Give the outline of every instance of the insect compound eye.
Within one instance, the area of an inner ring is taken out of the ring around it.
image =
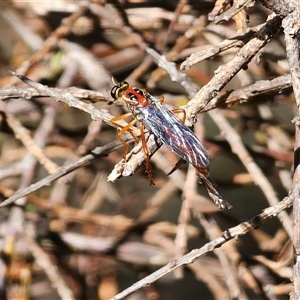
[[[126,81],[123,81],[119,83],[114,86],[111,90],[111,94],[112,98],[116,100],[121,97],[121,93],[127,89],[128,89],[129,85]]]
[[[112,98],[116,100],[118,97],[117,96],[119,92],[119,90],[117,86],[114,86],[111,90],[111,94]]]

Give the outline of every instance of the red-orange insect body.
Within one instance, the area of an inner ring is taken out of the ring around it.
[[[122,98],[134,116],[163,143],[167,146],[182,159],[189,162],[196,168],[204,169],[208,168],[210,162],[208,153],[205,147],[195,135],[190,128],[185,125],[178,117],[157,99],[144,90],[136,88],[130,88],[127,82],[121,82],[112,89],[112,95],[115,99]]]
[[[121,82],[112,87],[111,94],[114,99],[123,99],[126,105],[131,112],[141,124],[141,135],[143,146],[146,156],[146,165],[150,182],[152,182],[148,150],[143,132],[143,125],[157,137],[157,138],[183,160],[189,162],[197,169],[200,180],[203,181],[211,198],[222,208],[231,206],[223,197],[219,191],[215,183],[211,177],[208,170],[210,163],[209,155],[205,147],[195,135],[190,128],[186,126],[183,122],[158,99],[154,97],[145,90],[135,88],[131,88],[127,82]],[[126,127],[121,130],[121,134],[125,132]]]
[[[135,89],[131,88],[128,87],[123,93],[124,97],[130,99],[130,98],[133,99],[132,97],[134,96],[138,102],[143,108],[149,105],[149,103],[147,99],[142,95],[138,93]],[[136,105],[134,104],[129,102],[129,106],[130,104],[134,106]],[[135,101],[135,100],[131,100],[131,101]]]

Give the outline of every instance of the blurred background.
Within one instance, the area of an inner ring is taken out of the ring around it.
[[[192,96],[177,82],[146,52],[146,48],[153,49],[175,64],[178,71],[185,75],[195,91],[205,87],[219,70],[235,57],[240,48],[255,38],[255,34],[266,21],[271,12],[258,3],[249,4],[225,21],[216,19],[235,5],[226,1],[56,1],[0,1],[0,195],[1,201],[29,187],[34,188],[14,204],[0,209],[0,299],[109,299],[159,268],[216,238],[225,230],[253,217],[271,204],[267,190],[271,188],[274,200],[284,198],[292,187],[294,134],[293,118],[296,111],[291,86],[283,36],[280,30],[234,77],[200,113],[194,131],[207,148],[211,158],[210,171],[225,197],[234,207],[230,210],[219,210],[208,196],[204,187],[198,184],[193,168],[184,163],[172,175],[166,176],[179,159],[164,145],[151,158],[155,186],[150,186],[143,162],[131,176],[120,176],[123,170],[118,167],[122,159],[123,146],[114,147],[118,131],[106,118],[93,120],[87,111],[70,106],[27,85],[8,72],[14,71],[64,94],[70,93],[86,105],[90,104],[101,112],[115,117],[126,113],[125,107],[111,98],[112,76],[116,82],[127,80],[131,86],[147,89],[155,97],[163,96],[168,107],[185,106]],[[287,299],[291,290],[292,264],[292,247],[288,230],[276,217],[246,235],[228,242],[220,248],[140,289],[126,299],[260,299]],[[261,171],[266,184],[258,185],[256,176],[247,169],[247,160],[243,161],[229,141],[230,134],[217,124],[211,112],[215,107],[238,137],[252,162]],[[113,182],[106,180],[114,169],[120,178]],[[95,155],[91,154],[94,148],[107,146],[106,150]],[[59,172],[61,176],[57,180],[50,176]],[[192,55],[196,55],[195,61],[186,60]],[[291,222],[288,210],[284,219]],[[39,188],[30,185],[41,182]],[[131,141],[130,150],[136,145]]]

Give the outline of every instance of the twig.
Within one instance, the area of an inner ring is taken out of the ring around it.
[[[64,36],[68,33],[77,19],[86,11],[86,7],[81,6],[77,11],[66,19],[64,21],[48,38],[43,44],[42,48],[40,50],[35,52],[31,57],[31,58],[22,63],[23,64],[19,67],[17,72],[23,75],[25,75],[29,68],[42,59],[46,53],[49,53],[53,48],[57,46],[57,42]],[[14,84],[14,81],[11,83]]]
[[[243,299],[247,299],[246,295],[242,291],[242,289],[238,281],[237,274],[233,269],[235,266],[231,263],[230,258],[230,254],[226,251],[225,244],[223,248],[219,248],[214,250],[215,255],[217,256],[224,271],[226,275],[226,282],[229,293],[232,299],[238,299],[243,293]],[[202,213],[199,216],[200,223],[203,227],[207,235],[211,241],[218,237],[220,230],[218,226],[213,218],[208,218],[208,221]]]
[[[54,108],[49,107],[45,109],[45,113],[34,136],[34,139],[31,138],[21,124],[12,116],[8,116],[9,123],[12,127],[17,137],[25,135],[23,140],[25,145],[29,146],[29,151],[23,159],[21,168],[22,174],[19,187],[20,189],[25,188],[30,185],[34,177],[34,173],[37,161],[36,157],[40,158],[40,162],[45,164],[53,171],[58,168],[50,160],[46,158],[42,150],[45,146],[49,135],[54,125],[54,121],[55,117]],[[18,206],[15,206],[11,209],[9,217],[8,227],[5,233],[4,245],[3,248],[8,259],[13,256],[16,238],[17,233],[22,229],[24,218],[24,207],[26,204],[26,198],[24,194],[23,196],[17,199]],[[6,272],[0,274],[0,283],[2,289],[5,287],[6,278],[2,277]],[[1,257],[0,268],[2,270],[6,268],[5,261]],[[31,149],[33,153],[30,152]],[[7,260],[10,262],[10,259]]]
[[[204,60],[211,59],[225,51],[231,49],[235,47],[240,48],[250,41],[257,33],[259,31],[267,24],[263,23],[251,28],[246,32],[237,36],[235,32],[234,38],[232,34],[226,39],[217,44],[204,49],[199,51],[193,51],[191,55],[181,64],[180,69],[183,70],[187,70],[191,68],[195,64],[200,62]],[[210,32],[215,32],[215,34],[219,34],[220,29],[220,25],[216,25],[208,24],[203,33],[205,37],[207,29],[209,33]],[[224,35],[228,32],[228,27],[226,27]],[[182,55],[184,52],[188,52],[188,50],[184,48]]]
[[[229,123],[222,115],[219,111],[214,110],[209,112],[210,115],[223,133],[225,134],[227,140],[231,146],[233,152],[237,154],[243,164],[251,175],[255,183],[260,187],[271,206],[272,205],[276,205],[279,201],[279,200],[272,186],[261,170],[254,161],[249,153],[243,144],[240,137],[233,129]],[[289,215],[284,211],[279,218],[288,235],[292,238],[292,226]]]
[[[288,61],[289,63],[292,81],[295,99],[298,109],[297,115],[295,119],[295,163],[295,171],[293,185],[299,192],[300,180],[299,152],[300,146],[300,124],[299,120],[300,112],[300,63],[299,59],[300,51],[299,52],[300,44],[299,36],[300,30],[300,13],[298,9],[296,9],[283,20],[283,25],[285,37],[286,48]],[[293,279],[293,289],[291,297],[294,299],[300,299],[300,227],[299,229],[300,221],[300,200],[299,193],[297,193],[293,200],[294,200],[293,206],[294,226],[293,240],[294,252]]]
[[[74,87],[70,87],[62,89],[55,89],[63,93],[71,93],[75,97],[81,100],[88,100],[92,102],[109,101],[107,100],[111,98],[109,92],[103,91],[96,91],[81,89]],[[28,100],[37,97],[46,96],[46,94],[38,91],[33,88],[20,88],[13,86],[13,87],[2,89],[0,91],[0,100],[4,101],[11,98],[24,98]]]
[[[255,1],[251,0],[237,0],[239,1],[235,1],[234,5],[223,13],[215,17],[214,18],[213,14],[210,14],[210,20],[212,20],[217,24],[223,21],[227,21],[231,19],[232,17],[245,8],[247,8],[253,5]]]
[[[93,120],[102,120],[107,123],[113,118],[106,110],[100,110],[96,109],[93,105],[84,103],[85,102],[80,101],[70,93],[61,93],[60,90],[48,87],[32,80],[24,76],[11,71],[11,73],[30,86],[34,88],[40,92],[45,94],[59,101],[63,102],[67,104],[71,107],[77,108],[90,114]]]
[[[30,86],[34,88],[40,92],[45,94],[55,99],[55,100],[63,102],[67,104],[71,107],[74,107],[85,112],[89,114],[93,120],[101,120],[106,123],[116,128],[120,128],[115,124],[110,122],[111,119],[115,117],[109,114],[107,110],[95,108],[92,104],[87,104],[79,100],[70,93],[61,92],[61,89],[50,88],[46,86],[32,80],[24,76],[11,71],[11,73]],[[139,130],[132,127],[131,129],[136,136],[139,136],[140,132]],[[121,126],[125,126],[128,124],[123,120],[115,122]]]
[[[285,75],[279,76],[273,79],[269,80],[261,80],[254,83],[248,86],[228,92],[225,92],[225,94],[219,95],[211,100],[205,107],[202,111],[203,112],[219,107],[223,105],[229,106],[234,104],[238,102],[239,103],[243,103],[248,102],[252,98],[258,95],[262,95],[270,92],[274,93],[282,91],[283,89],[290,88],[292,83],[290,73]]]
[[[237,36],[233,38],[227,39],[216,45],[214,45],[206,49],[193,53],[181,64],[180,69],[183,70],[188,70],[194,65],[202,61],[207,59],[211,59],[225,51],[229,49],[236,48],[241,48],[245,43],[249,41],[262,26],[261,25],[257,28],[253,28],[247,32],[241,35]]]
[[[111,27],[119,30],[125,34],[131,37],[137,46],[143,51],[144,51],[147,46],[142,36],[135,30],[133,30],[133,27],[128,25],[127,18],[126,19],[122,18],[111,18],[111,14],[107,13],[107,10],[99,5],[98,4],[90,3],[89,7],[92,12],[100,18],[106,20],[111,26]],[[116,8],[120,8],[120,5],[119,7]],[[114,16],[117,17],[117,15]]]
[[[31,252],[35,259],[35,261],[44,271],[48,277],[54,288],[56,288],[57,292],[60,296],[62,300],[68,299],[69,300],[75,300],[72,290],[68,287],[62,276],[61,276],[57,267],[50,259],[46,253],[34,240],[34,239],[24,233],[23,232],[22,237],[26,242]]]
[[[164,51],[168,41],[168,39],[170,35],[174,29],[174,26],[178,20],[179,17],[181,12],[184,7],[188,2],[187,0],[180,0],[178,3],[174,12],[173,17],[168,27],[167,34],[166,32],[165,38],[161,47],[157,47],[162,51]]]
[[[81,158],[77,161],[67,166],[62,167],[56,172],[29,186],[18,191],[12,196],[3,201],[0,205],[2,207],[10,204],[14,202],[20,198],[25,196],[39,189],[44,186],[46,186],[50,184],[54,181],[63,176],[93,161],[96,157],[107,156],[111,152],[117,149],[122,146],[121,141],[114,141],[102,147],[98,147],[91,151],[92,154],[88,154]],[[132,137],[130,139],[127,135],[127,139],[124,140],[128,142],[133,140]]]
[[[145,154],[142,148],[142,144],[140,141],[127,155],[125,159],[125,163],[124,164],[124,160],[122,160],[114,166],[114,168],[107,178],[107,180],[113,182],[122,177],[125,176],[125,177],[133,175],[137,169],[137,168],[141,166],[145,159]],[[146,134],[147,140],[147,145],[149,152],[152,155],[157,151],[162,144],[162,143],[157,140],[153,134],[150,134],[148,137]]]
[[[171,80],[180,83],[182,86],[187,92],[191,97],[196,94],[197,89],[193,87],[193,85],[187,77],[186,74],[179,72],[176,67],[175,63],[171,62],[167,60],[166,56],[162,55],[161,55],[154,50],[150,48],[146,48],[146,50],[153,58],[158,64],[158,66],[165,69],[169,74],[171,78]]]
[[[196,116],[221,90],[243,67],[247,65],[250,61],[262,47],[264,47],[271,37],[277,33],[280,28],[281,22],[281,18],[275,15],[273,15],[256,35],[253,39],[252,39],[243,47],[239,51],[233,59],[219,67],[219,69],[215,72],[215,76],[211,79],[209,83],[204,86],[186,106],[187,119],[187,123],[191,124],[190,121],[195,119]],[[188,118],[191,118],[189,121]]]
[[[185,82],[183,74],[178,72],[177,68],[174,68],[175,64],[172,62],[177,60],[180,52],[193,42],[196,37],[201,34],[207,24],[207,20],[206,16],[202,15],[194,22],[193,21],[193,26],[189,27],[187,31],[185,32],[183,36],[177,39],[175,44],[169,51],[166,55],[159,56],[158,54],[154,54],[153,57],[159,64],[159,67],[161,67],[167,71],[171,77],[172,80],[176,81],[175,78],[180,78],[184,85],[183,86],[191,97],[196,93],[195,88],[190,84]],[[152,72],[151,78],[147,82],[147,87],[154,86],[163,76],[167,75],[165,71],[159,68]],[[176,71],[172,71],[173,68]]]
[[[20,37],[31,49],[36,51],[42,47],[43,43],[43,41],[41,37],[36,33],[24,22],[22,17],[17,14],[11,9],[3,9],[3,6],[0,12],[2,18],[6,20],[14,30],[18,33]]]
[[[45,211],[49,211],[54,218],[63,219],[66,223],[75,221],[80,223],[84,223],[89,222],[94,225],[112,228],[117,231],[124,231],[133,225],[133,220],[129,219],[122,215],[117,215],[111,216],[103,214],[97,213],[91,213],[87,211],[67,206],[68,205],[53,203],[49,203],[48,198],[47,200],[38,197],[34,195],[30,195],[28,198],[28,202],[34,205],[40,209]]]
[[[290,197],[286,197],[281,201],[277,205],[266,208],[263,212],[248,220],[242,223],[223,232],[223,234],[217,238],[207,243],[202,247],[198,249],[193,250],[179,259],[171,261],[169,264],[159,269],[148,276],[137,282],[112,298],[110,300],[118,300],[123,299],[134,292],[141,288],[150,284],[156,281],[160,278],[170,273],[179,267],[183,265],[190,264],[195,260],[221,246],[229,240],[240,237],[246,234],[249,230],[254,229],[258,227],[271,218],[277,215],[285,209],[289,208],[292,204],[292,200]]]
[[[52,162],[49,158],[46,157],[41,147],[39,147],[37,143],[32,139],[28,130],[17,120],[11,115],[7,115],[6,119],[9,125],[14,132],[16,138],[20,139],[29,152],[39,161],[41,165],[43,165],[50,174],[55,172],[59,167],[56,163]],[[46,119],[47,117],[46,123],[42,123],[48,127],[49,127],[49,124],[52,130],[53,123],[51,127],[50,123],[55,119],[48,114],[53,114],[53,108],[49,107],[45,109],[49,111],[45,115]]]

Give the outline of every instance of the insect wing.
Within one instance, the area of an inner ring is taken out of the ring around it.
[[[148,93],[145,93],[149,103],[147,107],[141,108],[139,110],[139,114],[142,118],[142,121],[146,128],[152,132],[156,136],[177,155],[184,160],[199,168],[207,168],[210,163],[209,156],[205,147],[195,135],[190,128],[183,124],[181,120],[158,100]]]

